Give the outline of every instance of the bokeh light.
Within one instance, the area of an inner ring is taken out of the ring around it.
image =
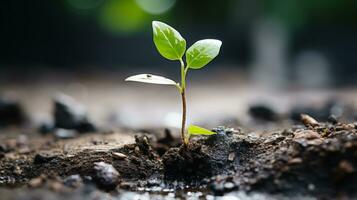
[[[114,0],[110,0],[105,3],[102,8],[100,12],[99,18],[100,23],[108,30],[112,32],[119,33],[129,33],[137,31],[141,29],[149,20],[150,15],[143,11],[134,0],[119,0],[121,1]]]
[[[174,5],[176,1],[177,0],[135,0],[140,7],[145,11],[151,14],[157,15],[166,12],[171,9]]]

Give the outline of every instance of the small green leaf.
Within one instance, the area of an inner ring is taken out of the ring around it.
[[[178,60],[182,58],[186,49],[186,42],[184,38],[180,35],[180,33],[170,26],[164,23],[158,21],[154,21],[152,22],[153,32],[153,36],[155,45],[160,54],[164,57],[170,60]]]
[[[156,84],[167,85],[176,85],[178,84],[174,81],[170,79],[160,76],[148,74],[141,74],[137,75],[131,76],[125,79],[125,81],[141,82],[146,83]]]
[[[212,39],[203,39],[205,40],[200,40],[195,43],[187,50],[186,55],[187,66],[192,69],[199,69],[206,65],[216,57],[219,53],[222,43],[220,40]]]
[[[190,125],[188,128],[188,134],[191,135],[211,135],[216,134],[216,133],[201,127],[193,125]]]

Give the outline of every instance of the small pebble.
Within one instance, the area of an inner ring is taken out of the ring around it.
[[[81,179],[80,175],[76,174],[77,175],[72,175],[67,177],[63,180],[63,184],[66,186],[74,188],[77,188],[81,186],[83,181],[82,182],[82,177]]]
[[[62,139],[68,139],[73,138],[77,136],[77,132],[73,130],[65,129],[61,128],[57,128],[57,130],[56,128],[54,134],[57,138]]]
[[[338,120],[336,116],[332,114],[328,117],[328,122],[330,122],[332,124],[337,124],[338,122]]]
[[[226,182],[225,184],[224,182],[224,188],[227,190],[231,190],[235,188],[236,187],[234,183],[230,182]]]
[[[34,178],[30,180],[28,184],[30,188],[31,187],[36,188],[40,186],[44,183],[43,177],[39,176],[39,177]]]
[[[119,174],[117,170],[110,164],[109,164],[102,162],[96,162],[94,167],[96,174],[94,178],[94,180],[97,184],[100,187],[107,190],[111,190],[115,188],[117,186],[119,179]]]
[[[310,116],[306,114],[301,114],[301,120],[304,125],[308,127],[309,126],[313,126],[313,127],[318,125],[318,124],[317,120],[316,120]]]
[[[46,163],[52,160],[53,159],[55,158],[52,156],[47,155],[43,154],[36,154],[34,158],[34,164],[41,164]]]
[[[300,131],[294,133],[294,138],[297,139],[307,139],[309,140],[321,138],[321,136],[317,133],[315,131],[309,130],[304,130]]]
[[[302,159],[297,157],[298,158],[293,158],[290,160],[288,162],[289,165],[293,165],[297,164],[302,163]]]
[[[128,157],[125,155],[125,154],[117,152],[112,152],[113,157],[117,159],[122,160]]]
[[[235,153],[233,152],[228,155],[228,159],[229,161],[233,161],[235,158]]]

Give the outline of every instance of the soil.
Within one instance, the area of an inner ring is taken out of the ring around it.
[[[252,195],[256,192],[264,193],[268,195],[281,194],[291,197],[298,195],[310,196],[323,199],[340,198],[357,198],[357,124],[345,123],[334,121],[323,123],[304,118],[304,125],[296,125],[288,129],[272,132],[248,132],[238,129],[219,127],[213,130],[218,134],[207,137],[200,137],[192,138],[188,147],[179,146],[179,138],[173,137],[171,131],[167,129],[159,129],[134,131],[124,130],[112,132],[100,132],[81,134],[71,139],[60,139],[54,135],[49,134],[45,136],[35,132],[25,134],[14,134],[22,131],[14,130],[10,133],[1,135],[0,150],[0,184],[4,189],[0,190],[0,194],[11,199],[21,199],[21,193],[30,189],[31,194],[37,193],[46,194],[50,191],[54,191],[60,195],[69,191],[77,191],[73,195],[77,194],[89,188],[103,195],[107,192],[123,195],[131,194],[123,191],[143,192],[148,190],[153,196],[157,191],[163,196],[167,195],[166,191],[184,191],[188,188],[192,191],[199,191],[206,195],[222,195],[233,192],[242,191]],[[10,194],[12,190],[18,191],[18,195]]]

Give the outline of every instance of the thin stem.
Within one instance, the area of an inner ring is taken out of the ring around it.
[[[186,75],[187,70],[185,69],[185,65],[182,59],[180,59],[181,69],[181,89],[180,93],[182,98],[182,121],[181,132],[181,136],[183,143],[184,147],[187,147],[188,143],[188,141],[186,137],[185,131],[186,119],[186,112],[187,108],[186,103],[186,94],[185,96],[186,90],[186,85],[185,81]]]
[[[181,88],[184,90],[186,87],[185,79],[186,77],[186,72],[187,72],[185,68],[185,65],[182,59],[180,59],[181,69]]]
[[[181,135],[184,147],[186,147],[188,145],[188,141],[185,133],[186,115],[186,102],[185,91],[184,89],[181,93],[182,101],[182,118]]]

